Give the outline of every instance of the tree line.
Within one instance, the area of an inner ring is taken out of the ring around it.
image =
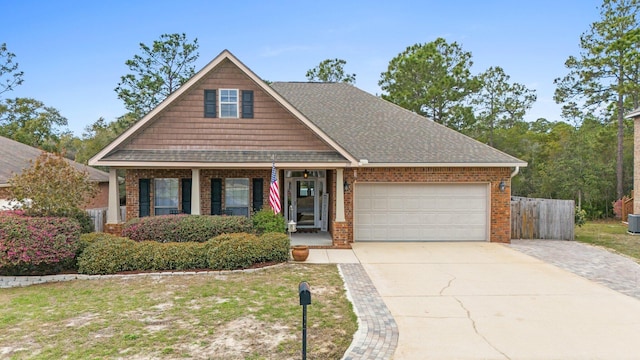
[[[611,216],[613,202],[632,191],[633,167],[633,122],[623,117],[640,105],[640,28],[637,17],[640,0],[602,0],[599,18],[579,37],[580,52],[565,61],[566,75],[555,80],[556,89],[554,100],[563,106],[561,119],[538,119],[527,123],[525,116],[536,100],[535,90],[513,81],[503,68],[495,65],[475,75],[472,70],[473,56],[462,45],[442,38],[409,46],[390,61],[387,68],[380,76],[381,97],[425,117],[425,121],[435,121],[528,162],[513,180],[512,195],[564,199],[574,199],[591,218]],[[195,74],[194,63],[199,56],[197,39],[191,40],[184,34],[162,34],[151,46],[140,42],[140,53],[125,62],[130,72],[122,77],[114,90],[128,112],[112,121],[99,118],[86,127],[80,139],[65,129],[68,121],[57,110],[31,98],[0,99],[0,135],[49,151],[65,153],[67,157],[83,163],[152,109]],[[346,60],[325,59],[305,74],[309,81],[356,83],[356,74],[345,73]],[[5,44],[0,44],[0,97],[4,96],[22,83],[23,73]]]

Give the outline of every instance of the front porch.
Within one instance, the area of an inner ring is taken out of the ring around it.
[[[140,217],[179,213],[198,215],[239,215],[250,216],[269,204],[270,188],[270,172],[268,168],[240,169],[126,169],[125,181],[126,195],[126,217],[115,211],[119,202],[119,189],[117,185],[116,168],[110,170],[109,206],[105,231],[120,233],[124,218],[131,219]],[[349,248],[351,240],[345,219],[345,189],[344,168],[303,169],[296,165],[293,169],[281,168],[276,175],[282,207],[281,213],[287,222],[295,221],[299,231],[292,236],[292,244],[303,244],[318,248]]]
[[[317,232],[299,232],[291,233],[290,237],[291,239],[291,246],[300,245],[306,245],[311,248],[322,249],[331,248],[335,248],[332,238],[330,233],[326,231],[319,231]]]

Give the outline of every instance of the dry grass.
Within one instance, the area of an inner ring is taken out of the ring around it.
[[[576,240],[590,244],[604,247],[633,258],[640,262],[640,236],[636,235],[632,235],[627,232],[627,225],[622,223],[618,220],[603,220],[585,223],[582,227],[576,228]]]
[[[346,297],[342,281],[335,265],[289,264],[255,272],[223,275],[148,276],[55,283],[0,290],[0,358],[25,359],[84,358],[117,359],[296,359],[300,358],[301,338],[301,309],[297,292],[299,281],[309,281],[312,293],[312,304],[308,308],[308,359],[339,359],[349,345],[357,326],[356,318]]]

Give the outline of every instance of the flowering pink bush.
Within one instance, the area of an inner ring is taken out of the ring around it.
[[[17,273],[28,272],[35,268],[41,269],[49,265],[54,265],[74,258],[76,254],[80,232],[80,226],[76,219],[52,217],[27,217],[18,212],[0,212],[0,273]]]
[[[622,217],[624,203],[631,199],[630,198],[626,196],[622,196],[624,197],[613,202],[612,203],[614,215],[616,219],[621,219]]]

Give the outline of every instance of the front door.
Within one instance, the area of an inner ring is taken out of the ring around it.
[[[292,221],[296,222],[298,228],[311,228],[326,231],[327,227],[328,196],[326,193],[326,170],[313,170],[309,171],[295,170],[287,170],[285,173],[285,203],[284,212],[287,222]]]
[[[317,216],[317,195],[316,179],[297,179],[295,182],[295,192],[292,197],[293,197],[292,202],[294,205],[293,213],[290,215],[295,215],[295,221],[297,222],[297,226],[303,228],[312,228],[316,226]]]

